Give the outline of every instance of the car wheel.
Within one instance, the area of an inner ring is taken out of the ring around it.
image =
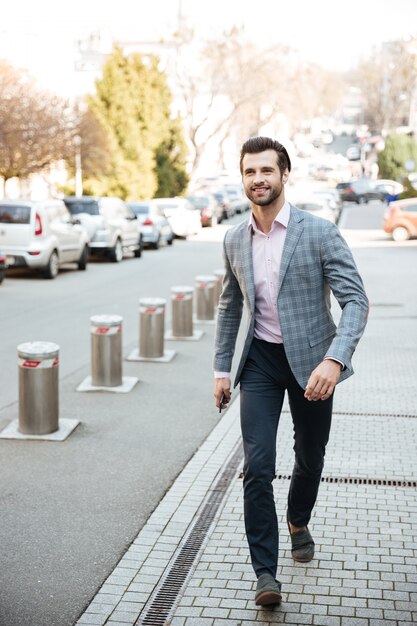
[[[88,245],[84,246],[84,247],[80,257],[78,261],[78,269],[82,271],[86,270],[87,266],[88,254]]]
[[[3,281],[5,276],[5,270],[1,269],[3,270],[0,270],[0,285]]]
[[[114,248],[111,249],[110,254],[110,258],[112,262],[120,263],[123,259],[123,250],[122,243],[120,239],[117,239]]]
[[[158,238],[154,243],[153,241],[152,248],[156,250],[159,249],[160,243],[160,237],[158,237]]]
[[[172,245],[174,241],[174,236],[173,236],[168,240],[167,241],[168,245],[171,246],[172,246]]]
[[[408,230],[404,227],[402,226],[397,226],[399,227],[394,228],[392,232],[392,237],[394,241],[399,242],[406,241],[410,239],[410,234]]]
[[[44,274],[45,278],[50,279],[54,279],[58,275],[59,267],[59,258],[57,253],[55,249],[51,254],[47,265],[44,271]]]
[[[139,236],[138,247],[134,252],[134,257],[136,258],[140,258],[142,254],[142,251],[143,245],[141,236],[140,238]]]

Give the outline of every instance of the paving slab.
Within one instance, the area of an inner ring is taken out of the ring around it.
[[[288,482],[285,472],[290,472],[293,460],[291,450],[292,425],[290,415],[282,415],[278,441],[283,453],[279,455],[282,471],[274,486],[281,533],[278,577],[283,585],[283,604],[274,610],[259,609],[254,604],[255,579],[250,562],[243,524],[242,483],[236,471],[223,504],[195,562],[190,565],[189,575],[173,605],[168,624],[175,626],[210,623],[214,626],[226,624],[284,623],[293,624],[364,624],[371,626],[379,621],[402,625],[412,622],[416,610],[417,514],[415,487],[401,486],[401,481],[415,480],[415,458],[417,420],[399,417],[381,420],[381,416],[354,417],[347,415],[335,415],[323,478],[357,476],[365,480],[362,484],[323,481],[311,526],[317,546],[315,559],[308,565],[296,564],[292,561],[285,517]],[[152,624],[145,619],[163,580],[171,571],[173,560],[201,510],[202,501],[240,440],[239,403],[235,401],[210,436],[184,470],[92,603],[77,624]],[[398,485],[371,484],[374,478],[385,479],[396,477]]]

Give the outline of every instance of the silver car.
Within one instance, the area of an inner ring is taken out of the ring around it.
[[[334,213],[336,224],[340,217],[342,211],[343,205],[339,193],[337,189],[321,189],[313,191],[313,195],[318,198],[324,200],[330,207]]]
[[[114,262],[122,261],[125,251],[132,251],[136,257],[140,257],[142,250],[142,241],[140,223],[132,211],[121,199],[112,197],[77,196],[70,196],[63,199],[66,205],[71,213],[81,224],[88,234],[91,255],[106,255]]]
[[[334,212],[331,208],[326,200],[317,196],[313,195],[303,195],[293,200],[291,200],[294,205],[300,209],[322,218],[326,219],[334,224],[336,221]]]
[[[81,271],[87,268],[88,249],[88,237],[84,229],[74,220],[62,200],[35,201],[29,200],[2,200],[0,204],[0,248],[7,256],[7,264],[9,268],[18,267],[27,267],[42,270],[46,278],[56,278],[60,265],[67,263],[76,263]]]
[[[174,238],[174,234],[171,226],[163,211],[154,200],[145,201],[127,202],[128,207],[133,211],[141,225],[142,240],[143,244],[151,247],[155,249],[159,248],[160,243],[165,242],[169,245],[172,245]]]

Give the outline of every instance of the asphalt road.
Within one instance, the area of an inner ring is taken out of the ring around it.
[[[220,225],[215,236],[203,234],[201,241],[176,240],[173,246],[144,252],[142,259],[127,259],[120,264],[96,262],[90,264],[87,271],[65,270],[53,282],[22,271],[6,277],[0,292],[0,332],[3,375],[0,379],[0,431],[17,417],[17,345],[24,341],[47,340],[60,344],[60,418],[79,418],[82,425],[63,443],[0,440],[2,487],[0,491],[1,600],[0,626],[71,626],[135,537],[166,491],[218,421],[219,415],[213,404],[211,367],[214,326],[206,326],[204,336],[200,342],[171,342],[165,346],[177,350],[177,357],[169,364],[124,362],[123,375],[139,376],[140,381],[130,394],[80,393],[74,390],[90,372],[90,315],[104,313],[122,314],[124,356],[138,346],[139,298],[149,296],[168,298],[167,315],[170,319],[170,287],[177,285],[194,285],[196,275],[209,273],[222,266],[221,242],[226,226]]]

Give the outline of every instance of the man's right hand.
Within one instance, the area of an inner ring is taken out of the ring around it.
[[[214,394],[216,407],[220,409],[220,401],[223,394],[224,398],[223,396],[222,409],[228,404],[231,398],[231,378],[215,378]]]

